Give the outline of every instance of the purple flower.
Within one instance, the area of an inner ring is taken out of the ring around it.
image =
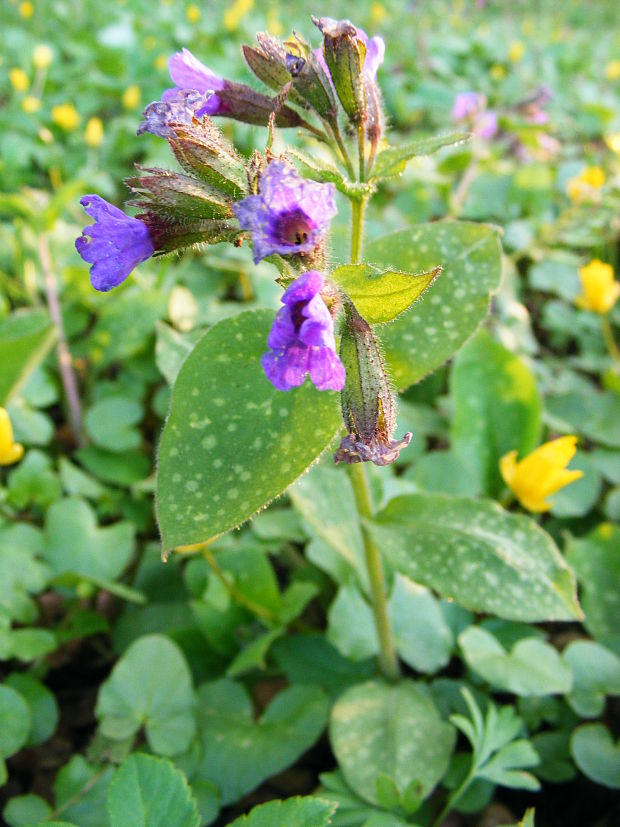
[[[138,135],[148,132],[166,139],[174,136],[174,130],[169,126],[173,123],[191,124],[194,117],[201,117],[197,113],[205,114],[211,98],[216,93],[208,93],[204,94],[195,90],[179,89],[175,88],[164,93],[164,99],[152,103],[147,106],[142,114],[143,119],[137,131]]]
[[[136,266],[150,257],[154,251],[154,245],[147,226],[144,222],[126,215],[120,210],[97,195],[85,195],[80,202],[87,214],[95,219],[95,223],[84,228],[82,235],[76,239],[75,246],[82,259],[92,265],[90,272],[92,286],[99,291],[106,292],[122,283]]]
[[[270,164],[260,178],[258,195],[252,195],[235,204],[233,209],[242,228],[252,232],[254,260],[256,264],[262,259],[274,253],[288,255],[311,252],[321,243],[331,220],[337,211],[334,186],[302,179],[294,168],[281,161],[275,161]]]
[[[317,271],[311,270],[304,273],[293,282],[282,296],[283,307],[278,311],[268,338],[269,351],[261,357],[261,363],[268,379],[279,390],[286,391],[303,384],[307,373],[318,390],[341,390],[345,382],[345,370],[335,350],[333,319],[320,295],[323,284],[322,275]]]
[[[486,104],[486,100],[484,96],[477,92],[470,91],[457,94],[454,103],[452,111],[452,117],[456,120],[463,120],[474,116],[483,109]]]
[[[482,113],[476,120],[474,127],[474,134],[483,139],[491,139],[498,132],[498,118],[496,112],[489,110]]]
[[[169,71],[171,79],[175,84],[175,88],[167,90],[162,94],[162,101],[169,101],[174,99],[179,89],[184,90],[193,90],[208,96],[203,106],[194,113],[197,118],[205,114],[210,115],[221,114],[222,103],[216,92],[226,90],[227,83],[224,79],[215,74],[202,63],[188,50],[184,48],[181,52],[174,53],[169,60]]]

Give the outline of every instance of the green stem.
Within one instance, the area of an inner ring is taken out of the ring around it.
[[[606,347],[613,360],[618,364],[620,364],[620,349],[615,341],[608,314],[601,315],[601,328]]]
[[[271,611],[266,607],[256,603],[238,590],[228,578],[217,562],[214,555],[206,545],[200,552],[203,556],[216,576],[224,586],[230,596],[233,600],[270,624],[279,623],[278,618],[276,614]]]
[[[458,801],[463,795],[471,783],[474,777],[473,766],[472,768],[462,783],[448,798],[446,804],[433,823],[432,827],[440,827],[448,814],[454,807]]]
[[[351,199],[352,217],[352,227],[351,250],[350,258],[352,264],[358,264],[361,259],[364,219],[366,203],[366,199],[359,200]]]
[[[331,126],[333,135],[350,179],[355,180],[355,173],[354,168],[341,135],[341,130],[336,119]]]
[[[388,610],[385,582],[379,549],[363,524],[361,527],[366,565],[369,579],[373,614],[379,645],[379,662],[382,673],[389,680],[394,681],[399,678],[400,671],[394,644]],[[367,477],[363,464],[359,463],[346,466],[352,486],[358,512],[362,519],[369,519],[374,515]]]
[[[359,181],[361,182],[365,181],[365,123],[363,122],[358,125],[357,133],[358,139],[358,152],[359,174]]]

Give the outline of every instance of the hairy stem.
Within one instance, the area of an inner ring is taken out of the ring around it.
[[[364,548],[365,559],[370,585],[372,608],[379,645],[379,662],[382,673],[390,681],[398,680],[400,673],[389,617],[385,582],[379,548],[362,524],[361,528]],[[362,463],[347,466],[359,516],[363,519],[370,519],[374,513],[365,469]]]
[[[352,182],[355,178],[355,171],[342,137],[339,125],[336,118],[334,122],[330,124],[333,135],[338,149],[342,157],[342,160],[347,170],[347,173]]]
[[[366,199],[361,200],[351,199],[352,217],[352,227],[351,250],[350,256],[352,265],[360,262],[362,250],[363,233],[364,219],[366,203]]]
[[[83,443],[82,432],[82,413],[77,382],[59,303],[57,278],[53,268],[48,238],[45,234],[40,234],[38,241],[38,252],[44,276],[44,281],[47,304],[52,321],[56,328],[58,340],[57,345],[57,353],[61,380],[68,408],[68,415],[71,428],[76,442],[80,447]]]

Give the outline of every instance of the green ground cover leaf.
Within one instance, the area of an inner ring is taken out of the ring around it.
[[[495,503],[437,494],[414,494],[395,497],[368,525],[368,530],[383,552],[389,565],[397,571],[472,610],[486,612],[508,619],[530,621],[581,618],[581,612],[576,598],[574,577],[551,538],[526,516],[508,514]]]
[[[306,470],[335,437],[340,423],[337,393],[317,391],[310,383],[286,393],[278,391],[268,382],[259,363],[273,319],[270,311],[250,311],[214,325],[196,346],[181,368],[173,390],[171,410],[160,444],[157,490],[158,518],[165,550],[210,539],[240,524],[277,497]]]
[[[443,272],[425,296],[409,312],[381,331],[381,340],[385,349],[386,360],[396,384],[401,389],[418,381],[455,354],[477,328],[488,311],[490,297],[499,287],[501,272],[500,248],[496,231],[492,226],[463,222],[442,222],[415,226],[383,236],[365,246],[365,260],[383,269],[393,268],[405,272],[425,272],[442,265]]]
[[[107,804],[111,827],[199,827],[201,820],[185,776],[167,760],[144,754],[134,754],[129,757],[117,770],[108,787]]]
[[[458,354],[451,373],[451,392],[454,409],[451,430],[452,451],[460,458],[469,471],[473,490],[493,496],[500,492],[503,485],[498,464],[501,457],[515,449],[521,458],[532,451],[539,443],[542,426],[542,400],[538,391],[535,377],[525,363],[495,340],[485,331],[480,331]]]
[[[284,801],[273,801],[257,806],[247,816],[243,816],[230,823],[230,827],[293,827],[328,827],[331,823],[331,817],[336,809],[336,805],[317,797],[293,797]]]
[[[414,780],[420,783],[422,796],[427,798],[446,771],[455,741],[455,729],[442,720],[427,686],[408,680],[392,686],[375,680],[350,688],[339,697],[332,710],[330,726],[330,740],[339,765],[348,784],[361,798],[373,804],[378,804],[377,781],[380,774],[384,774],[394,781],[400,793]]]
[[[14,396],[25,383],[31,373],[44,358],[54,342],[56,333],[48,314],[42,310],[21,310],[13,313],[0,321],[0,363],[2,367],[0,374],[0,404],[5,405],[10,397]]]
[[[571,737],[571,754],[580,770],[589,778],[599,784],[615,789],[620,788],[620,742],[615,744],[608,729],[601,722],[591,724],[585,724],[577,728]]]
[[[120,740],[132,737],[144,726],[147,741],[154,752],[167,756],[184,752],[196,731],[195,710],[196,699],[192,688],[190,672],[183,654],[175,643],[162,635],[145,635],[132,644],[116,664],[110,676],[101,686],[95,711],[103,734],[111,739]]]
[[[266,779],[289,766],[318,739],[327,722],[328,702],[326,695],[316,687],[296,686],[283,690],[271,702],[259,720],[255,722],[250,697],[242,685],[227,678],[203,685],[198,691],[199,731],[202,753],[196,772],[197,776],[211,780],[220,788],[223,805],[236,801],[258,786]]]
[[[386,147],[377,156],[372,176],[378,178],[397,174],[403,171],[408,161],[415,157],[430,155],[444,147],[463,143],[469,140],[471,136],[467,133],[461,132],[455,132],[416,140],[406,144]]]

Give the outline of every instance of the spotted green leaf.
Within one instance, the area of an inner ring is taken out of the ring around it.
[[[15,312],[0,322],[0,363],[2,367],[0,374],[0,404],[4,405],[10,397],[14,395],[25,382],[31,372],[43,359],[53,344],[56,335],[47,313],[41,310],[26,310]]]
[[[373,177],[383,177],[397,174],[403,171],[408,161],[415,157],[431,155],[443,147],[463,143],[469,140],[471,136],[466,133],[451,133],[447,134],[420,139],[401,146],[387,147],[378,154],[372,174]]]
[[[319,392],[308,382],[300,388],[285,393],[274,389],[264,375],[259,361],[274,317],[271,311],[255,311],[241,314],[212,326],[182,365],[174,387],[170,413],[160,444],[157,490],[159,523],[165,550],[210,539],[240,524],[277,497],[307,469],[334,438],[340,425],[338,395],[333,392]]]
[[[413,780],[420,782],[422,797],[428,796],[446,771],[455,741],[455,730],[451,725],[443,721],[426,686],[408,680],[392,686],[374,680],[354,687],[343,693],[333,707],[330,726],[330,740],[339,765],[348,784],[360,797],[373,804],[377,804],[377,780],[380,775],[386,775],[393,780],[401,795]]]
[[[107,797],[107,806],[111,827],[126,827],[130,824],[134,827],[199,827],[200,817],[185,776],[167,760],[144,754],[133,754],[118,769],[109,785]]]
[[[426,273],[407,273],[389,270],[384,271],[369,264],[356,265],[344,265],[335,269],[330,275],[337,285],[351,300],[360,314],[371,324],[380,324],[392,321],[404,312],[418,299],[440,274],[442,268],[436,267]]]
[[[574,576],[550,536],[528,517],[509,514],[494,503],[440,494],[411,494],[394,498],[367,528],[395,570],[469,609],[491,613],[507,619],[528,621],[571,620],[582,616],[576,596]]]
[[[487,313],[491,294],[499,287],[501,272],[500,248],[495,227],[465,222],[442,222],[415,226],[386,235],[368,244],[365,249],[365,260],[384,270],[389,268],[403,272],[426,272],[438,266],[444,269],[430,291],[409,311],[380,332],[387,363],[397,386],[402,389],[416,382],[454,355],[477,328]]]

